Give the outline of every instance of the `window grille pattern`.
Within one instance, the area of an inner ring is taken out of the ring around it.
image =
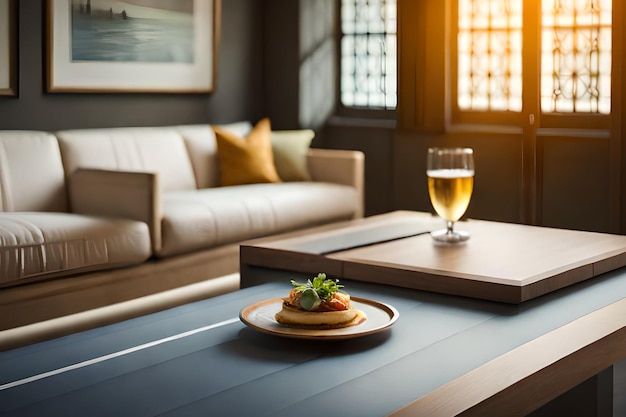
[[[460,110],[491,111],[522,111],[522,0],[459,0],[458,17],[458,70],[457,99]]]
[[[340,84],[342,104],[349,107],[395,109],[397,105],[397,35],[396,0],[342,0],[341,7],[341,28],[342,32],[341,49],[341,75]]]
[[[611,90],[611,37],[612,9],[611,0],[577,0],[573,1],[553,0],[544,0],[542,18],[542,54],[541,107],[543,112],[594,113],[610,114]]]

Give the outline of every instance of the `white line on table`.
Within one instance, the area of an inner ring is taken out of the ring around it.
[[[133,347],[109,354],[60,368],[8,383],[0,385],[0,391],[23,385],[49,377],[61,374],[67,372],[112,359],[141,350],[172,341],[180,339],[199,333],[230,324],[239,321],[239,317],[226,320],[210,325],[191,330],[164,338]]]

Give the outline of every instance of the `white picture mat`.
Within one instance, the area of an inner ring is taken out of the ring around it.
[[[0,0],[0,89],[8,89],[11,87],[10,82],[11,64],[10,59],[10,39],[9,18],[10,20],[9,11],[9,0]]]
[[[194,0],[194,63],[90,62],[71,62],[71,0],[50,0],[49,5],[50,30],[49,71],[49,91],[139,91],[162,92],[209,92],[213,90],[214,32],[215,19],[214,12],[214,0]]]

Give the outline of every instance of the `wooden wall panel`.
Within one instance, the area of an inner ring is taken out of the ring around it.
[[[610,186],[611,182],[610,143],[608,139],[597,138],[545,137],[540,139],[541,147],[541,168],[540,212],[539,221],[541,225],[553,227],[607,232],[611,231],[611,199]]]
[[[442,134],[437,135],[425,134],[398,133],[395,139],[393,168],[395,207],[399,209],[411,209],[423,211],[432,211],[428,195],[426,175],[426,154],[429,146],[465,146],[474,148],[476,169],[474,191],[467,214],[471,218],[522,223],[522,141],[521,135],[488,133]]]

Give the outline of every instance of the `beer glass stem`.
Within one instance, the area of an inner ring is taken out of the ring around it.
[[[447,227],[447,232],[445,232],[449,235],[451,235],[455,232],[453,232],[453,228],[454,222],[450,221],[446,221]]]

